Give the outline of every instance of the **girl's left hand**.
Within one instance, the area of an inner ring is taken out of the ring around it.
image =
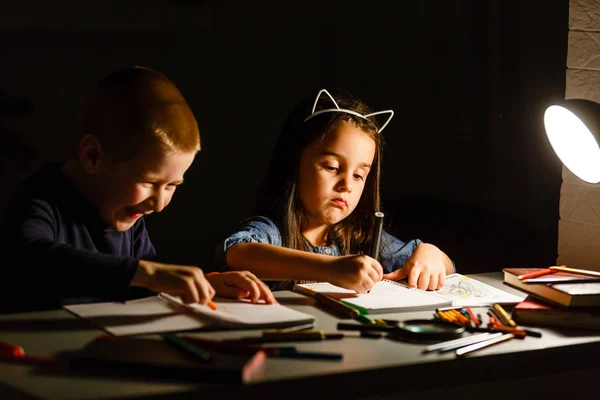
[[[427,243],[421,243],[415,250],[411,256],[400,269],[384,275],[383,278],[396,281],[407,278],[409,287],[418,288],[424,290],[434,290],[441,289],[445,282],[446,273],[452,273],[453,269],[452,263],[446,254],[434,245]]]

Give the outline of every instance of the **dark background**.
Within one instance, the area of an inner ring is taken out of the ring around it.
[[[0,214],[18,181],[38,168],[42,161],[60,161],[66,158],[75,132],[75,118],[80,99],[97,78],[114,69],[130,65],[147,65],[162,71],[176,83],[187,98],[199,122],[203,148],[167,210],[146,220],[161,259],[175,263],[198,264],[210,270],[215,244],[233,230],[253,207],[256,189],[265,171],[280,124],[297,101],[316,94],[320,88],[345,89],[377,110],[392,108],[397,114],[384,132],[386,141],[382,187],[383,203],[390,231],[405,241],[415,237],[434,243],[447,252],[461,272],[483,272],[508,267],[534,267],[554,264],[557,254],[557,229],[561,167],[543,133],[542,114],[548,104],[564,97],[568,28],[568,0],[396,1],[303,1],[273,2],[216,1],[106,2],[7,3],[0,18],[0,123]]]

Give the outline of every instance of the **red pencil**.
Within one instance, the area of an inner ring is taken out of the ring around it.
[[[553,270],[549,268],[548,268],[520,275],[517,277],[520,281],[521,280],[542,276],[556,272],[556,271]]]

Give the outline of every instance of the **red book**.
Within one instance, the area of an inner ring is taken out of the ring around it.
[[[533,297],[529,296],[525,300],[514,307],[512,313],[512,318],[520,325],[537,326],[558,327],[582,329],[600,331],[600,308],[567,308],[550,305]]]
[[[504,284],[517,289],[544,301],[557,305],[565,307],[600,307],[600,282],[597,277],[587,276],[560,271],[556,272],[552,274],[533,279],[536,283],[531,283],[532,279],[522,280],[518,279],[518,276],[533,272],[537,270],[544,270],[544,268],[504,268]],[[562,282],[555,282],[558,278]]]

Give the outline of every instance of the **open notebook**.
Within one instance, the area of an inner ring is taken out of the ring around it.
[[[198,329],[265,328],[280,328],[306,324],[314,322],[314,317],[279,304],[268,305],[263,302],[253,304],[246,300],[212,299],[219,309],[215,311],[204,305],[182,303],[180,299],[161,292],[159,295],[125,302],[111,302],[84,304],[65,306],[65,309],[116,336],[122,336],[173,331],[182,331]]]
[[[456,273],[447,276],[444,287],[436,291],[426,291],[408,287],[406,282],[385,280],[376,283],[369,293],[359,294],[352,290],[345,289],[326,282],[299,284],[295,285],[295,290],[311,295],[315,292],[321,292],[336,298],[366,314],[401,312],[424,310],[431,310],[442,307],[451,306],[484,306],[499,303],[519,303],[525,296],[517,296],[493,287],[469,277]]]

